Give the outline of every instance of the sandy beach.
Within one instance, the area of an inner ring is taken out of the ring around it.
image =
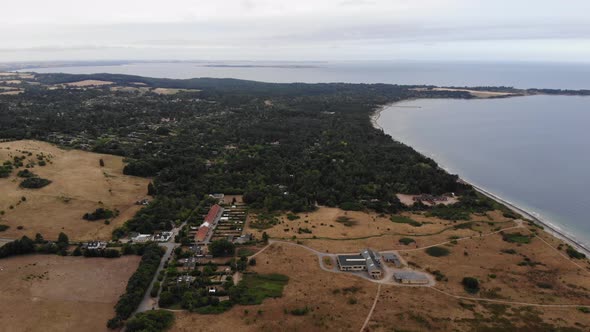
[[[561,229],[549,221],[544,220],[534,214],[483,188],[463,179],[459,180],[471,186],[476,190],[482,194],[502,204],[526,218],[543,227],[543,230],[547,233],[563,241],[577,250],[583,253],[588,257],[590,257],[590,248],[577,239],[566,231]],[[381,130],[384,129],[377,123],[383,110],[397,103],[392,103],[377,108],[371,116],[370,120],[374,128]],[[428,158],[432,158],[418,151],[417,152]],[[439,164],[439,166],[448,172],[450,171]],[[407,100],[401,101],[406,102]]]

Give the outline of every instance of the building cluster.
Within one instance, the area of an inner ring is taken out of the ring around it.
[[[107,248],[107,242],[99,241],[91,241],[93,242],[88,242],[81,245],[82,249],[93,250],[103,250]]]
[[[355,272],[360,271],[367,271],[370,276],[375,279],[381,278],[382,274],[381,259],[380,255],[372,250],[367,248],[362,251],[358,254],[346,255],[337,255],[337,262],[338,266],[341,271]]]
[[[152,234],[146,234],[134,233],[130,234],[130,238],[131,242],[136,243],[144,243],[153,241],[158,242],[168,242],[171,238],[173,234],[172,232],[158,232],[160,233]]]

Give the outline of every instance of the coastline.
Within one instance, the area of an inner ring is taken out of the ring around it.
[[[483,188],[461,178],[458,179],[460,181],[473,187],[476,191],[497,202],[505,206],[511,210],[521,215],[525,218],[530,220],[541,227],[544,232],[564,242],[580,252],[584,253],[590,259],[590,249],[587,245],[576,239],[565,231],[561,230],[556,226],[547,221],[543,220],[532,213]],[[370,120],[374,128],[383,131],[385,130],[377,123],[381,115],[381,114],[385,109],[394,105],[400,102],[405,102],[409,100],[403,100],[401,101],[395,102],[378,107],[370,116]],[[431,158],[416,150],[416,152],[427,158]],[[448,172],[448,170],[440,166]]]

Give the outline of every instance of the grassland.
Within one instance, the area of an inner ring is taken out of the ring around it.
[[[40,177],[50,180],[51,184],[39,189],[26,189],[19,186],[22,179],[17,176],[18,170],[22,170],[24,166],[12,172],[10,177],[0,179],[0,211],[5,211],[0,217],[0,224],[10,226],[0,236],[4,238],[16,238],[26,235],[32,237],[38,232],[48,239],[56,238],[60,232],[65,232],[73,240],[110,239],[112,230],[133,216],[141,208],[134,202],[145,197],[149,179],[128,176],[121,174],[124,164],[121,157],[99,154],[76,150],[63,150],[53,145],[43,142],[26,140],[0,143],[0,163],[18,157],[24,157],[24,164],[31,164],[30,170]],[[82,219],[84,214],[95,210],[100,207],[107,208],[113,211],[118,210],[120,214],[106,225],[103,220],[91,222]],[[38,155],[45,156],[45,166],[39,166]],[[105,166],[99,166],[101,158]]]

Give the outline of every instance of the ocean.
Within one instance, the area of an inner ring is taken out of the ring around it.
[[[293,82],[314,83],[344,82],[349,83],[377,83],[449,86],[509,86],[521,88],[590,89],[590,64],[538,63],[487,63],[417,62],[407,61],[385,62],[234,62],[148,62],[128,63],[119,65],[35,68],[23,70],[44,73],[60,72],[78,74],[103,73],[114,73],[163,78],[173,78],[182,79],[198,77],[231,78],[280,83],[289,83]]]
[[[423,99],[400,102],[385,108],[381,113],[377,123],[389,135],[437,161],[445,169],[525,210],[590,247],[590,196],[589,192],[590,180],[590,129],[590,97],[552,96],[539,95],[513,98],[464,100],[458,99]]]

